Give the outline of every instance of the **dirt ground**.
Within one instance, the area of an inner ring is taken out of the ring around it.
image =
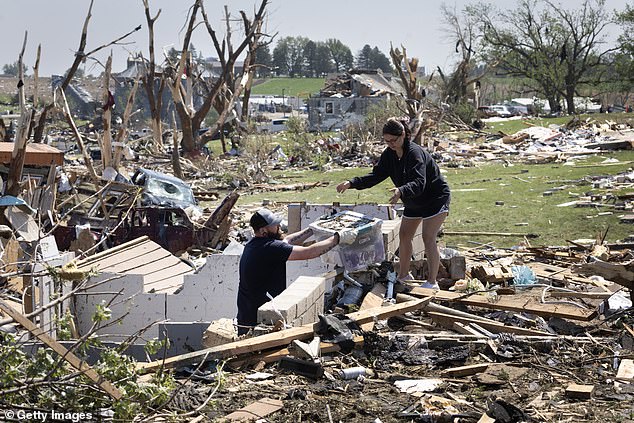
[[[224,416],[264,398],[282,400],[282,408],[259,421],[289,422],[477,422],[485,412],[500,422],[634,422],[634,386],[627,384],[615,387],[615,356],[632,357],[632,337],[618,340],[610,330],[592,330],[594,342],[580,342],[562,339],[539,342],[520,340],[511,335],[501,335],[495,340],[470,342],[453,339],[447,331],[447,339],[426,339],[416,327],[391,317],[385,326],[364,334],[365,344],[346,354],[336,353],[322,357],[324,375],[318,378],[307,377],[279,369],[277,364],[246,365],[239,369],[231,369],[231,362],[224,368],[220,386],[204,409],[204,414],[209,421],[223,421]],[[186,395],[191,406],[196,408],[217,385],[217,379],[193,382],[197,395],[189,388],[175,397]],[[591,399],[576,399],[566,395],[565,389],[572,383],[595,386]],[[490,363],[486,370],[472,375],[452,376],[442,371],[460,366]],[[339,369],[362,366],[369,370],[368,375],[346,381],[339,376]],[[403,392],[396,385],[397,381],[426,380],[425,389],[414,389],[411,393]],[[424,314],[414,312],[410,319],[425,321]],[[631,346],[629,351],[618,351],[620,344]]]

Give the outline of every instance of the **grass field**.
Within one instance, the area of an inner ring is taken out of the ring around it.
[[[258,95],[276,95],[281,96],[284,89],[284,96],[291,96],[303,98],[307,98],[312,94],[319,92],[324,86],[325,78],[271,78],[253,86],[252,93]]]
[[[634,226],[619,223],[619,217],[625,212],[607,208],[556,207],[560,204],[570,202],[582,195],[609,193],[608,190],[594,189],[588,177],[594,175],[613,175],[633,168],[634,151],[624,151],[601,155],[580,157],[573,166],[561,163],[536,165],[485,163],[476,167],[457,169],[445,169],[445,176],[452,189],[451,213],[445,224],[446,231],[508,232],[537,234],[537,238],[529,240],[532,245],[566,245],[566,241],[582,238],[593,238],[607,231],[607,240],[612,242],[634,233]],[[359,191],[351,189],[340,195],[334,190],[337,183],[367,172],[370,168],[344,168],[326,172],[297,170],[275,171],[272,175],[276,182],[284,184],[319,181],[331,183],[326,187],[315,188],[302,192],[294,191],[241,194],[240,204],[260,203],[265,199],[273,202],[344,203],[385,203],[389,197],[389,190],[392,186],[389,180],[371,189]],[[522,241],[522,237],[471,236],[445,236],[446,245],[472,245],[470,241],[485,243],[491,242],[500,247],[516,246]],[[618,159],[620,163],[607,165],[603,163],[607,158]],[[552,191],[553,195],[545,196],[545,191]]]
[[[537,238],[529,240],[532,245],[566,245],[566,241],[584,238],[595,238],[607,231],[606,241],[613,242],[634,233],[634,226],[620,223],[620,216],[627,213],[608,207],[589,208],[556,206],[592,194],[622,194],[624,190],[593,188],[591,176],[612,175],[634,170],[634,151],[630,150],[578,157],[574,162],[533,165],[496,161],[479,163],[476,167],[456,168],[442,168],[452,190],[451,213],[445,225],[446,231],[493,232],[506,232],[536,234]],[[303,192],[293,191],[242,193],[239,204],[260,204],[264,200],[283,203],[304,201],[308,203],[385,203],[389,197],[389,190],[392,186],[389,180],[371,189],[361,191],[349,190],[343,194],[336,193],[335,186],[340,182],[368,172],[369,168],[335,168],[326,172],[291,168],[271,172],[272,183],[285,184],[327,182],[328,186],[311,189]],[[449,245],[474,245],[473,242],[486,243],[492,242],[499,247],[511,247],[523,241],[522,237],[472,236],[446,236],[444,241]],[[512,134],[527,126],[519,120],[498,122],[488,131]],[[581,115],[582,119],[590,118],[600,123],[605,120],[624,122],[634,119],[634,113]],[[553,124],[563,125],[570,121],[570,117],[530,120],[530,124],[546,126]],[[290,138],[285,133],[271,135],[271,148],[279,143],[286,150]],[[618,163],[604,163],[606,159],[617,159]],[[220,142],[214,141],[214,152]],[[548,190],[552,195],[544,195]]]

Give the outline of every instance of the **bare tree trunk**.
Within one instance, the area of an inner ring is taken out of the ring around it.
[[[228,86],[231,93],[230,100],[224,104],[232,105],[237,97],[234,87],[234,82],[229,77],[233,71],[234,64],[254,36],[257,24],[245,26],[245,36],[238,48],[228,54],[225,43],[221,44],[216,36],[215,32],[211,26],[204,10],[204,5],[201,0],[197,0],[191,10],[191,15],[181,53],[181,60],[177,69],[170,77],[169,87],[172,94],[176,110],[181,121],[182,137],[181,143],[185,152],[193,152],[199,148],[197,133],[203,121],[210,109],[218,100],[219,93]],[[213,42],[222,65],[223,72],[213,85],[207,94],[201,107],[197,111],[189,110],[184,104],[180,80],[185,64],[185,58],[188,54],[189,42],[194,27],[196,14],[199,8],[204,18],[205,24]],[[254,22],[262,21],[268,0],[263,0],[255,15]],[[219,121],[218,128],[222,129],[221,119]],[[223,120],[228,112],[225,109]],[[246,16],[241,12],[244,21]]]
[[[104,91],[103,96],[103,113],[102,117],[103,125],[103,135],[101,143],[102,168],[112,167],[112,147],[111,124],[111,115],[114,104],[114,98],[110,90],[110,82],[112,63],[112,56],[110,55],[107,60],[104,74],[103,87]]]
[[[129,94],[123,116],[121,126],[117,134],[116,139],[115,151],[113,163],[113,168],[118,171],[119,166],[123,150],[128,133],[128,124],[135,98],[136,93],[139,83],[139,78],[138,75]]]
[[[78,49],[75,55],[74,61],[67,73],[65,78],[61,85],[64,90],[67,88],[74,76],[76,71],[81,63],[88,57],[101,50],[109,46],[117,43],[129,36],[131,34],[141,29],[141,25],[124,35],[106,44],[100,46],[86,53],[85,50],[86,45],[88,24],[91,17],[91,12],[94,0],[91,0],[88,12],[83,25],[82,32]],[[34,142],[41,142],[43,135],[47,117],[49,111],[54,107],[54,103],[49,103],[44,108],[40,114],[37,126],[36,125],[34,136]]]
[[[195,24],[197,14],[202,2],[201,0],[196,0],[192,8],[188,26],[185,35],[179,63],[176,69],[172,74],[169,86],[177,113],[181,122],[182,138],[181,143],[185,153],[193,153],[199,149],[196,143],[192,129],[192,113],[186,105],[183,97],[182,76],[185,69],[188,56],[189,48],[191,37]]]
[[[57,87],[56,92],[61,98],[63,102],[62,109],[68,124],[70,127],[74,135],[83,158],[89,174],[96,186],[100,185],[100,178],[96,173],[93,166],[92,161],[88,152],[84,145],[82,137],[72,117],[65,95],[64,91],[61,87]]]
[[[184,179],[182,168],[180,164],[179,144],[178,139],[178,131],[176,122],[176,118],[174,112],[172,112],[172,132],[173,142],[172,161],[172,165],[175,176],[181,179]]]
[[[18,61],[19,76],[18,85],[18,96],[21,115],[17,130],[8,176],[6,194],[17,197],[20,193],[20,184],[23,169],[29,131],[31,116],[26,107],[26,103],[24,81],[23,57],[26,46],[28,33],[25,31],[23,44]]]
[[[34,83],[33,104],[33,109],[37,109],[39,102],[39,68],[41,52],[41,44],[39,44],[37,49],[36,58],[36,62],[34,68]],[[34,124],[31,125],[34,126]]]
[[[65,90],[74,76],[75,73],[80,64],[85,57],[84,52],[86,45],[88,24],[90,20],[94,0],[91,0],[89,7],[83,26],[78,49],[75,55],[74,61],[67,73],[65,78],[61,85],[63,90]],[[34,142],[41,142],[43,135],[48,113],[53,107],[53,102],[44,107],[40,116],[39,121],[34,134]]]
[[[39,65],[41,53],[41,43],[37,49],[36,58],[36,62],[34,68],[34,82],[33,105],[33,109],[31,115],[31,119],[29,123],[29,132],[27,138],[28,140],[31,136],[35,126],[37,105],[39,101],[38,98],[39,74]]]
[[[161,12],[160,8],[154,18],[151,17],[148,0],[143,0],[144,7],[145,11],[146,21],[148,25],[149,49],[150,58],[147,71],[143,77],[144,85],[150,108],[152,126],[154,143],[162,149],[162,123],[161,119],[162,97],[165,84],[165,78],[161,76],[159,86],[155,97],[156,63],[154,41],[154,24]]]
[[[402,47],[402,52],[398,49],[391,47],[390,54],[393,63],[404,87],[405,87],[407,98],[406,104],[408,115],[410,119],[410,129],[413,136],[412,141],[420,145],[422,144],[423,130],[422,121],[423,109],[422,104],[423,94],[418,85],[417,75],[418,59],[414,58],[408,60],[405,47]],[[433,149],[433,143],[427,147],[432,151]]]

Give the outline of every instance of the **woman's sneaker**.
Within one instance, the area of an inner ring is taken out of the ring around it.
[[[427,281],[424,281],[423,283],[419,285],[421,288],[434,289],[439,289],[439,286],[437,282],[431,283]]]
[[[401,282],[412,281],[416,280],[412,274],[411,272],[406,275],[406,276],[398,278],[398,282]]]

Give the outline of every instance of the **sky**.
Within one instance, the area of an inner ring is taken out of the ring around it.
[[[270,34],[278,33],[277,39],[287,36],[303,36],[315,41],[324,41],[329,38],[339,39],[356,55],[365,44],[378,48],[389,57],[390,42],[396,47],[405,46],[409,57],[418,57],[421,64],[429,70],[439,66],[445,70],[456,60],[442,20],[441,9],[442,3],[459,11],[470,1],[462,0],[398,0],[392,1],[360,0],[270,0],[265,30]],[[36,57],[37,45],[41,44],[40,76],[64,73],[72,64],[89,4],[89,0],[2,0],[0,10],[0,36],[3,41],[0,50],[0,66],[17,61],[26,30],[28,34],[24,60],[31,74]],[[142,24],[142,29],[126,39],[123,45],[111,46],[95,56],[102,64],[110,51],[113,55],[113,72],[124,71],[127,57],[132,53],[140,51],[148,57],[148,36],[142,0],[95,0],[88,30],[87,47],[89,51],[108,43]],[[149,0],[153,16],[161,8],[161,13],[155,24],[155,44],[158,54],[172,47],[181,49],[189,8],[194,0]],[[229,0],[218,2],[206,0],[205,7],[213,27],[219,35],[224,35],[224,5],[227,4],[232,18],[239,18],[239,11],[243,10],[251,17],[258,2],[251,0]],[[192,44],[207,57],[216,55],[206,28],[199,26],[194,33]],[[84,66],[84,72],[96,75],[102,72],[102,66],[89,59]],[[627,0],[606,0],[606,10],[623,10]],[[559,0],[562,6],[571,9],[577,8],[581,2],[577,0]],[[501,8],[510,8],[516,3],[509,0],[490,0]],[[618,28],[614,27],[609,32],[610,41],[616,39]],[[234,42],[238,41],[239,27],[236,21]]]

